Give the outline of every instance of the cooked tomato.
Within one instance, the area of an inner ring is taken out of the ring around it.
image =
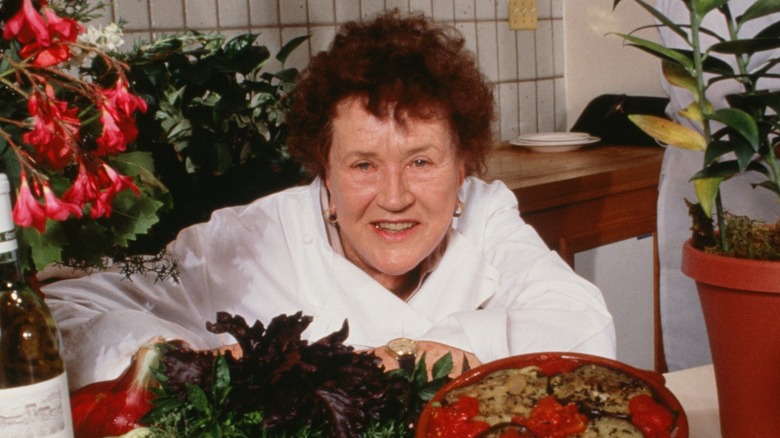
[[[537,364],[542,374],[548,376],[552,376],[557,374],[569,372],[575,369],[581,365],[579,361],[561,357],[548,357]]]
[[[539,400],[530,413],[528,418],[522,417],[516,417],[512,420],[525,426],[529,429],[537,436],[541,438],[563,438],[575,435],[584,431],[587,427],[588,417],[579,412],[577,407],[574,403],[570,403],[564,406],[560,403],[552,396],[548,396]]]
[[[489,425],[485,421],[472,420],[478,414],[479,404],[477,399],[469,396],[462,396],[453,403],[449,405],[434,407],[431,416],[431,426],[429,430],[428,437],[434,437],[471,438],[488,429]]]
[[[670,438],[670,430],[673,423],[673,418],[671,412],[663,406],[655,401],[650,395],[643,394],[632,397],[628,406],[632,424],[641,430],[646,438]]]

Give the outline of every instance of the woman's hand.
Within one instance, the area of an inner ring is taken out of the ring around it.
[[[240,359],[243,355],[243,351],[238,343],[233,343],[235,344],[224,345],[215,350],[224,356],[229,351],[235,359]]]
[[[448,353],[452,353],[453,369],[449,376],[455,378],[462,373],[465,359],[468,364],[467,370],[475,367],[481,364],[479,360],[473,353],[462,350],[455,347],[432,341],[416,341],[417,348],[416,361],[420,359],[423,353],[425,353],[426,359],[426,366],[430,377],[433,365],[443,356]],[[394,355],[387,351],[386,347],[382,346],[366,351],[373,353],[382,360],[382,363],[386,370],[398,369],[399,365]]]

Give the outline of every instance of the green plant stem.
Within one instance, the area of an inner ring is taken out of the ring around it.
[[[14,83],[5,79],[6,74],[0,74],[0,83],[1,83],[14,91],[24,98],[29,100],[29,94],[20,88]]]
[[[744,88],[747,94],[751,94],[755,93],[755,84],[748,77],[748,71],[747,66],[749,62],[749,56],[736,54],[735,57],[736,63],[740,74],[737,79]],[[739,30],[727,3],[720,8],[725,18],[729,34],[729,38],[732,42],[739,39]]]
[[[702,127],[706,145],[710,144],[712,140],[709,113],[709,106],[705,94],[706,88],[704,77],[703,61],[704,55],[701,48],[701,37],[700,28],[703,18],[695,8],[689,5],[691,29],[691,40],[693,51],[693,55],[694,69],[693,73],[696,80],[697,93],[696,97],[700,112],[703,116]],[[722,214],[723,208],[720,192],[719,190],[715,198],[716,212],[716,216],[722,246],[725,250],[728,245],[725,232],[724,219]],[[704,158],[706,167],[706,153]]]
[[[767,145],[767,150],[766,157],[764,157],[764,160],[768,166],[775,192],[780,194],[780,163],[778,163],[773,145]]]
[[[691,7],[690,10],[691,32],[691,40],[693,51],[693,74],[696,80],[697,94],[696,98],[699,109],[705,121],[702,124],[703,134],[708,145],[711,138],[710,124],[707,116],[709,111],[705,94],[706,86],[704,81],[703,68],[703,57],[701,49],[701,43],[700,30],[701,18],[695,8]]]

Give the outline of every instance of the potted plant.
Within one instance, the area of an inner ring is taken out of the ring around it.
[[[258,34],[246,33],[227,39],[219,33],[206,34],[189,30],[173,35],[165,35],[135,46],[131,51],[116,55],[129,65],[134,90],[149,103],[149,111],[138,116],[138,124],[143,127],[136,142],[137,149],[152,154],[156,167],[156,176],[169,189],[174,201],[171,209],[160,212],[160,221],[130,246],[130,253],[157,254],[183,227],[207,220],[214,209],[247,203],[264,195],[301,182],[303,175],[302,168],[287,152],[285,144],[286,127],[285,116],[298,72],[296,68],[284,68],[285,59],[309,36],[293,38],[285,44],[274,57],[284,67],[276,73],[262,70],[272,57],[267,48],[256,43]]]
[[[149,269],[165,277],[175,273],[175,261],[160,263],[164,246],[185,226],[207,219],[213,209],[245,202],[301,181],[301,168],[285,151],[287,95],[293,90],[298,71],[288,68],[272,74],[263,70],[271,55],[266,47],[256,43],[257,34],[242,34],[228,40],[224,35],[187,31],[136,44],[130,51],[119,51],[122,30],[116,24],[85,30],[84,25],[96,17],[102,5],[86,0],[23,0],[0,3],[0,95],[0,166],[18,190],[13,212],[25,245],[23,264],[28,271],[39,271],[54,264],[77,268],[102,268],[117,261],[126,273]],[[275,57],[283,66],[287,56],[307,38],[302,36],[286,43]]]
[[[729,213],[728,200],[721,197],[721,183],[739,174],[754,172],[762,177],[754,186],[746,186],[742,196],[750,196],[753,190],[769,190],[780,198],[780,163],[776,154],[780,136],[780,91],[761,89],[763,79],[780,77],[775,68],[780,59],[768,57],[764,62],[753,62],[755,54],[780,47],[780,24],[774,23],[748,37],[745,24],[780,11],[780,0],[754,0],[740,16],[733,15],[730,0],[680,0],[689,12],[689,19],[681,23],[675,22],[644,0],[634,0],[655,18],[656,25],[676,34],[689,46],[683,49],[666,47],[632,33],[621,35],[625,41],[661,59],[663,74],[670,84],[687,90],[693,95],[693,103],[679,114],[679,120],[688,121],[687,125],[651,116],[631,115],[629,119],[658,141],[669,145],[703,152],[703,165],[691,178],[698,201],[688,203],[692,221],[692,238],[683,245],[682,271],[696,281],[707,327],[717,382],[723,437],[773,436],[780,427],[780,419],[775,412],[780,403],[780,381],[777,377],[780,353],[780,222],[768,223]],[[728,105],[717,109],[711,102],[711,86],[721,81],[735,81],[741,86],[742,92],[727,97]],[[727,33],[721,34],[703,26],[705,18],[722,20]],[[716,42],[707,46],[701,42],[704,36]]]

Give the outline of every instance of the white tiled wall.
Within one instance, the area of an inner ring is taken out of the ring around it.
[[[347,21],[370,17],[380,12],[397,8],[403,11],[421,11],[439,21],[454,24],[467,39],[467,47],[476,53],[484,72],[496,85],[496,97],[500,115],[498,126],[500,139],[507,140],[523,133],[566,129],[562,0],[538,0],[539,24],[537,30],[512,31],[508,25],[508,0],[115,0],[96,24],[124,19],[125,23],[125,39],[128,44],[140,40],[147,40],[160,33],[171,33],[187,28],[202,31],[219,31],[229,36],[250,31],[260,34],[258,41],[274,53],[287,41],[297,36],[308,34],[312,36],[306,45],[298,49],[288,61],[288,67],[304,68],[311,54],[326,48],[338,26]]]

